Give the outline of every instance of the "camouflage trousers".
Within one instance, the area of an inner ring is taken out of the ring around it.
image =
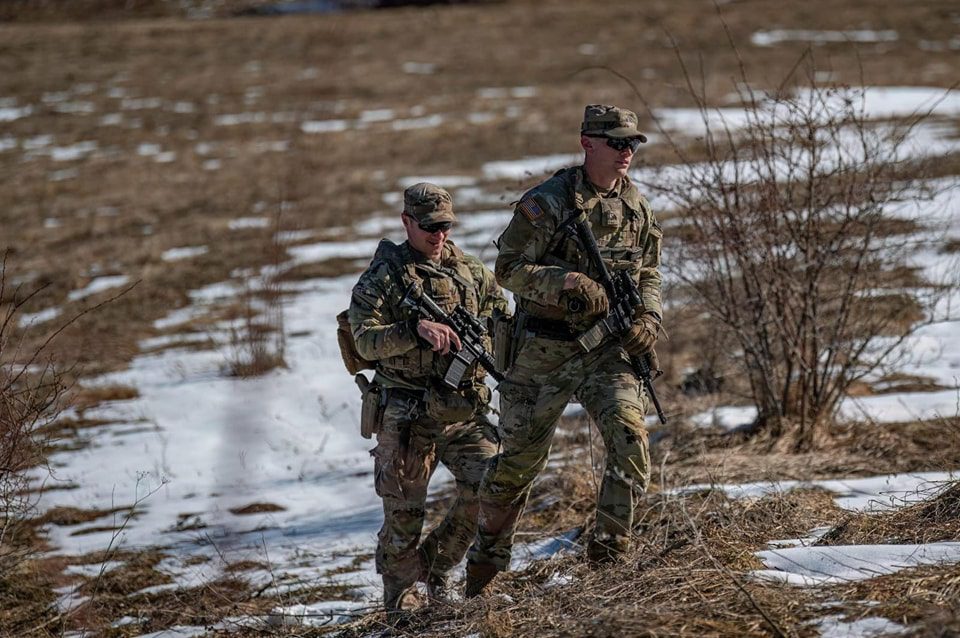
[[[383,502],[384,522],[378,536],[376,566],[383,579],[385,606],[390,610],[407,588],[428,574],[443,575],[460,561],[475,534],[478,508],[477,490],[487,466],[496,452],[496,446],[489,437],[492,428],[484,415],[467,422],[441,424],[422,414],[422,402],[392,390],[388,396],[377,444],[371,453],[375,461],[375,488]],[[421,541],[429,481],[439,463],[443,463],[456,479],[456,499],[439,525]]]
[[[623,349],[616,343],[606,344],[588,353],[583,353],[576,342],[531,336],[524,344],[500,388],[501,400],[500,434],[502,450],[489,469],[480,488],[480,510],[478,535],[468,554],[469,562],[492,565],[501,571],[509,568],[513,538],[533,481],[546,465],[557,421],[574,393],[598,427],[606,449],[606,460],[598,501],[594,539],[604,542],[610,539],[628,539],[631,532],[637,495],[646,490],[649,480],[649,454],[644,419],[648,401]]]

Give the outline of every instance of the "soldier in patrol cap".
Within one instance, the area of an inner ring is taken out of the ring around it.
[[[497,281],[515,294],[524,338],[500,388],[501,400],[500,434],[502,448],[482,483],[478,536],[468,553],[466,596],[479,595],[497,573],[509,567],[513,537],[535,476],[545,467],[557,421],[568,401],[575,395],[599,428],[606,450],[606,463],[597,505],[596,521],[587,545],[587,558],[600,562],[616,559],[629,549],[636,497],[647,488],[649,477],[648,441],[643,419],[649,402],[627,356],[650,354],[658,336],[662,313],[660,259],[662,232],[648,203],[627,175],[634,154],[646,138],[637,128],[637,116],[629,110],[605,105],[586,106],[579,139],[585,154],[583,165],[562,170],[524,195],[516,207],[513,218],[499,240],[499,253],[495,269]],[[641,291],[642,307],[635,315],[632,330],[623,338],[610,337],[585,353],[576,338],[608,312],[609,301],[587,256],[562,223],[584,212],[609,270],[628,269]],[[582,308],[574,315],[568,308]]]
[[[461,341],[447,325],[421,318],[414,310],[399,307],[407,287],[415,282],[448,313],[459,304],[478,317],[490,316],[494,309],[506,312],[507,304],[491,272],[476,258],[461,251],[449,238],[455,219],[450,193],[435,185],[422,182],[405,189],[402,220],[408,239],[400,245],[382,239],[371,264],[354,287],[348,317],[357,352],[365,359],[375,361],[376,371],[371,388],[380,393],[376,447],[371,453],[375,461],[375,489],[383,501],[384,522],[377,541],[376,566],[383,579],[385,607],[391,622],[403,618],[405,610],[416,607],[415,582],[424,580],[431,600],[446,600],[448,571],[460,561],[475,534],[478,504],[477,490],[485,468],[496,451],[492,426],[486,417],[490,395],[482,369],[468,369],[458,390],[445,387],[441,379]],[[444,464],[456,478],[456,499],[440,524],[421,540],[428,483],[439,462]]]

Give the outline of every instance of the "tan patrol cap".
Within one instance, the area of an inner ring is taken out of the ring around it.
[[[638,138],[642,143],[647,143],[647,137],[637,130],[638,119],[635,113],[629,110],[607,105],[589,105],[585,107],[583,122],[581,126],[581,135],[595,135],[616,138]]]
[[[415,218],[418,222],[427,223],[433,223],[446,221],[455,222],[456,218],[453,212],[452,198],[446,190],[431,183],[421,182],[408,187],[404,192],[404,207],[403,212]]]

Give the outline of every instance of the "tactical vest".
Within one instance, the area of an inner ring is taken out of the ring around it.
[[[552,193],[562,192],[562,208],[557,216],[557,227],[539,264],[557,266],[573,271],[584,273],[598,281],[600,274],[590,263],[586,252],[582,250],[573,233],[572,223],[581,212],[585,212],[607,267],[612,271],[628,269],[638,276],[645,246],[651,234],[660,239],[663,234],[643,199],[638,197],[636,207],[632,208],[624,198],[605,198],[598,197],[585,201],[581,192],[584,178],[582,166],[559,170],[544,186],[548,187],[556,179],[559,183]],[[545,306],[524,298],[521,305],[532,315],[552,319],[565,319],[566,308]]]
[[[459,304],[472,314],[478,315],[480,307],[479,288],[480,274],[472,271],[461,250],[449,241],[444,248],[440,263],[417,259],[409,245],[396,245],[384,238],[378,247],[371,268],[384,264],[393,275],[397,284],[388,287],[386,300],[382,308],[385,323],[408,321],[416,317],[412,309],[400,308],[400,302],[407,287],[413,282],[419,282],[425,292],[446,312],[452,312]],[[435,353],[427,344],[422,345],[401,355],[382,359],[377,362],[377,367],[391,377],[398,378],[413,385],[425,387],[429,381],[441,378],[449,366],[452,356]],[[478,370],[474,376],[482,382],[484,371]],[[471,377],[467,374],[465,381]]]

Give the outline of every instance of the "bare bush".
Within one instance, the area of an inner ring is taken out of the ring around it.
[[[49,340],[37,348],[24,352],[24,341],[13,336],[24,306],[41,291],[41,286],[26,294],[21,294],[21,285],[8,292],[7,261],[9,251],[4,254],[0,275],[0,404],[0,572],[4,572],[23,557],[23,550],[14,543],[19,527],[31,511],[33,504],[28,491],[27,470],[42,463],[44,442],[40,430],[53,420],[59,412],[67,384],[64,376],[44,352]]]
[[[757,426],[774,438],[782,449],[802,449],[816,444],[851,384],[905,356],[905,342],[923,323],[945,319],[937,306],[949,289],[917,277],[908,260],[932,235],[923,235],[916,216],[903,213],[933,194],[921,160],[926,149],[917,148],[912,135],[922,130],[923,113],[896,123],[872,123],[865,108],[865,93],[848,87],[821,86],[811,62],[802,86],[761,95],[752,90],[744,72],[737,87],[744,110],[735,120],[709,108],[684,66],[689,93],[699,107],[698,125],[703,126],[702,160],[694,160],[685,146],[661,129],[681,162],[645,185],[677,207],[682,221],[666,267],[694,301],[705,304],[717,335],[732,335],[738,349],[735,353],[758,409]]]
[[[285,357],[286,343],[283,304],[283,284],[280,276],[281,268],[286,252],[280,238],[283,201],[281,196],[273,217],[272,232],[264,248],[267,265],[261,268],[258,275],[246,277],[241,295],[241,315],[230,330],[230,348],[227,358],[227,373],[232,376],[243,377],[257,376],[279,367],[286,367]]]
[[[6,573],[30,553],[31,548],[22,546],[17,534],[33,512],[36,495],[31,492],[28,470],[44,464],[46,449],[50,442],[45,433],[71,402],[69,392],[77,370],[59,362],[51,347],[57,337],[83,316],[95,311],[123,296],[140,282],[134,283],[107,299],[81,310],[39,338],[32,334],[31,323],[23,309],[45,289],[47,285],[40,285],[25,293],[23,283],[11,287],[7,269],[10,252],[7,248],[0,263],[0,574]]]

